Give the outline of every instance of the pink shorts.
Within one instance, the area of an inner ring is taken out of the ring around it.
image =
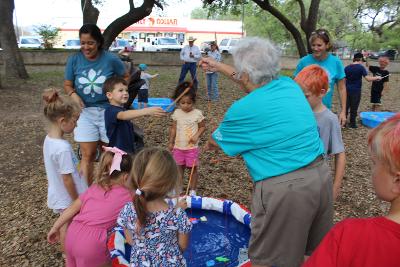
[[[178,149],[179,148],[174,148],[172,152],[174,158],[178,166],[185,166],[190,168],[192,167],[194,162],[195,162],[195,166],[198,166],[198,160],[199,152],[199,148],[194,148],[186,150]]]

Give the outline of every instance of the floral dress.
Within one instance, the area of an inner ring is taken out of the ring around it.
[[[148,222],[144,228],[142,228],[139,234],[136,231],[136,227],[137,215],[132,202],[128,202],[121,211],[117,221],[119,225],[126,228],[132,235],[133,244],[132,245],[130,262],[132,266],[141,266],[145,267],[152,266],[186,266],[186,262],[180,249],[178,243],[178,233],[188,233],[192,230],[192,225],[183,209],[179,208],[169,207],[168,210],[164,210],[150,213],[148,218]]]

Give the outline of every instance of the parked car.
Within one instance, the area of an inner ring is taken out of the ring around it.
[[[149,39],[149,42],[143,43],[141,49],[143,51],[179,51],[181,50],[182,46],[178,41],[176,38],[168,37],[154,37]]]
[[[81,48],[80,39],[68,39],[64,42],[63,47],[66,49],[79,49]]]
[[[111,51],[117,51],[117,52],[121,50],[126,48],[129,51],[134,51],[134,47],[132,46],[131,45],[127,39],[122,39],[116,39],[111,45],[109,49]]]
[[[205,41],[201,43],[200,48],[200,49],[202,53],[206,53],[211,50],[210,44],[212,44],[210,43],[214,41]]]
[[[397,50],[393,49],[389,49],[387,50],[381,50],[377,52],[370,52],[369,54],[369,58],[372,59],[378,59],[380,55],[381,56],[384,55],[389,57],[390,60],[394,60],[397,56]]]
[[[228,38],[221,40],[221,41],[219,45],[219,49],[221,52],[222,53],[231,53],[232,48],[236,45],[239,40],[239,38]]]
[[[21,48],[44,48],[43,43],[40,38],[36,37],[25,36],[21,36],[18,43],[18,47]]]

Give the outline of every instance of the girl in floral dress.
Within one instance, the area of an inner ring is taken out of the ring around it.
[[[169,152],[165,150],[157,148],[150,148],[143,150],[136,155],[133,165],[132,178],[132,184],[136,194],[133,202],[127,203],[121,211],[117,221],[120,226],[124,227],[125,234],[127,241],[132,246],[130,262],[132,266],[186,266],[186,262],[183,256],[183,251],[187,248],[189,240],[189,233],[192,229],[192,225],[185,212],[186,204],[184,200],[179,201],[177,207],[170,207],[164,199],[170,197],[168,192],[179,192],[180,184],[177,165]]]

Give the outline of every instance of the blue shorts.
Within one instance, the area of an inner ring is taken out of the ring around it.
[[[106,134],[104,114],[105,109],[98,107],[89,107],[83,109],[77,122],[77,126],[74,130],[74,140],[77,142],[92,142],[101,141],[105,143],[109,142],[108,138]]]
[[[138,93],[138,102],[148,103],[148,90],[146,89],[140,89]]]

